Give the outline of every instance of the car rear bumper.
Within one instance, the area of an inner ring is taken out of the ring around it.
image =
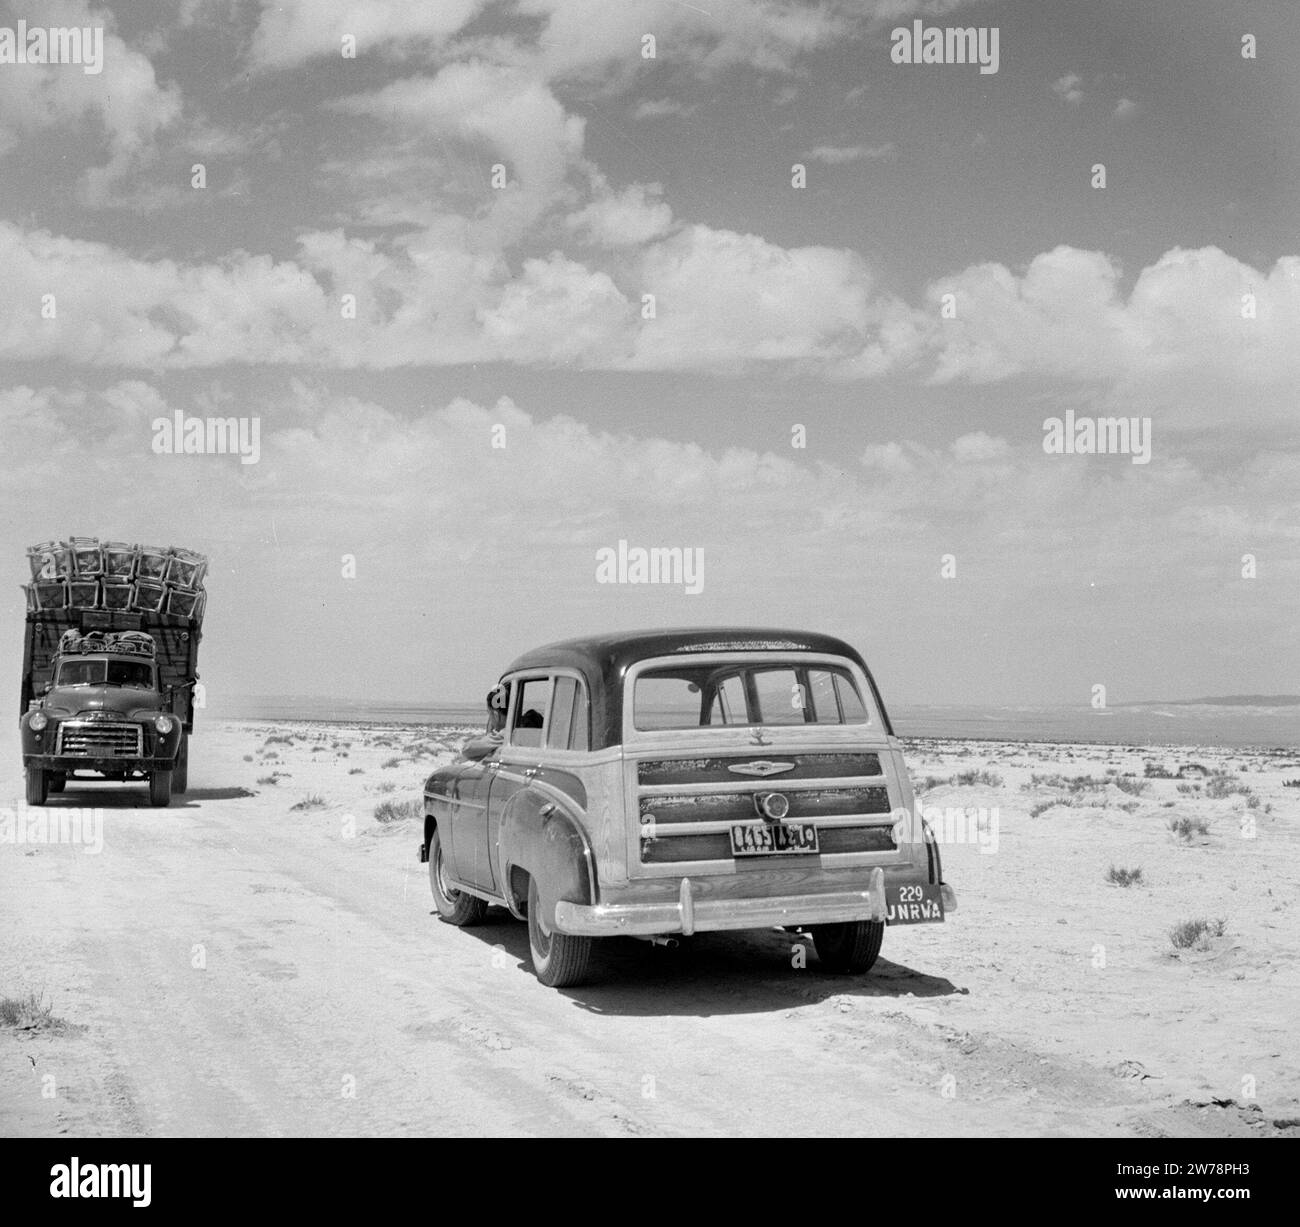
[[[555,907],[555,929],[570,935],[605,936],[651,936],[674,933],[688,935],[697,932],[836,923],[860,920],[887,921],[887,904],[884,872],[878,867],[871,872],[866,889],[802,895],[736,898],[699,899],[690,877],[682,879],[677,901],[645,903],[580,904],[561,900]],[[945,911],[956,909],[956,897],[950,886],[941,886]]]

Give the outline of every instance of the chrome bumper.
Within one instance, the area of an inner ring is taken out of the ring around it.
[[[884,873],[877,867],[869,875],[867,889],[819,894],[730,899],[696,899],[691,878],[682,879],[677,902],[585,905],[560,900],[555,907],[555,929],[570,935],[605,936],[629,935],[644,936],[673,933],[688,935],[696,932],[844,922],[858,920],[886,920]],[[945,887],[945,901],[951,892]]]

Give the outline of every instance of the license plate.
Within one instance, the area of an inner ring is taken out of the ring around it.
[[[818,852],[818,835],[816,826],[812,824],[766,824],[759,826],[738,824],[731,827],[730,834],[733,856],[744,856],[786,854],[806,854]]]
[[[940,885],[935,884],[911,884],[886,885],[886,923],[893,925],[928,923],[944,921],[944,912]]]

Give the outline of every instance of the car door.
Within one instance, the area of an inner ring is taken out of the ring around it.
[[[551,674],[539,674],[519,676],[512,684],[511,712],[505,735],[505,744],[500,753],[501,764],[492,778],[487,815],[486,846],[494,862],[502,814],[514,794],[527,786],[537,774],[552,719],[551,702],[553,679]]]
[[[453,876],[463,884],[491,891],[494,886],[487,849],[487,806],[492,779],[499,766],[498,751],[485,759],[469,763],[460,769],[451,791],[450,819],[452,828],[452,856]]]

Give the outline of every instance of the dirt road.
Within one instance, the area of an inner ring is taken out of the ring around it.
[[[414,822],[375,822],[377,801],[410,797],[446,747],[413,731],[292,729],[293,743],[268,745],[269,726],[233,723],[206,728],[194,744],[190,794],[167,810],[143,809],[143,794],[102,783],[53,798],[48,812],[102,806],[102,850],[49,842],[0,843],[0,997],[42,992],[61,1025],[0,1030],[0,1133],[7,1135],[369,1135],[373,1134],[700,1135],[769,1134],[954,1135],[1277,1134],[1299,1116],[1293,1023],[1300,994],[1295,955],[1295,869],[1300,860],[1294,814],[1261,816],[1260,839],[1178,847],[1160,823],[1110,809],[1043,821],[1005,792],[998,854],[952,845],[944,856],[962,905],[949,924],[889,930],[877,969],[865,979],[823,975],[812,950],[787,934],[706,935],[675,951],[632,941],[609,942],[596,984],[556,993],[530,974],[525,927],[495,910],[485,927],[459,931],[434,919]],[[1231,915],[1228,938],[1173,958],[1165,931],[1188,911]],[[1101,881],[1120,831],[1152,885],[1124,892]],[[0,782],[0,805],[22,816],[20,779],[11,768]],[[16,746],[3,743],[0,762],[17,763]],[[294,810],[315,791],[323,804]]]

